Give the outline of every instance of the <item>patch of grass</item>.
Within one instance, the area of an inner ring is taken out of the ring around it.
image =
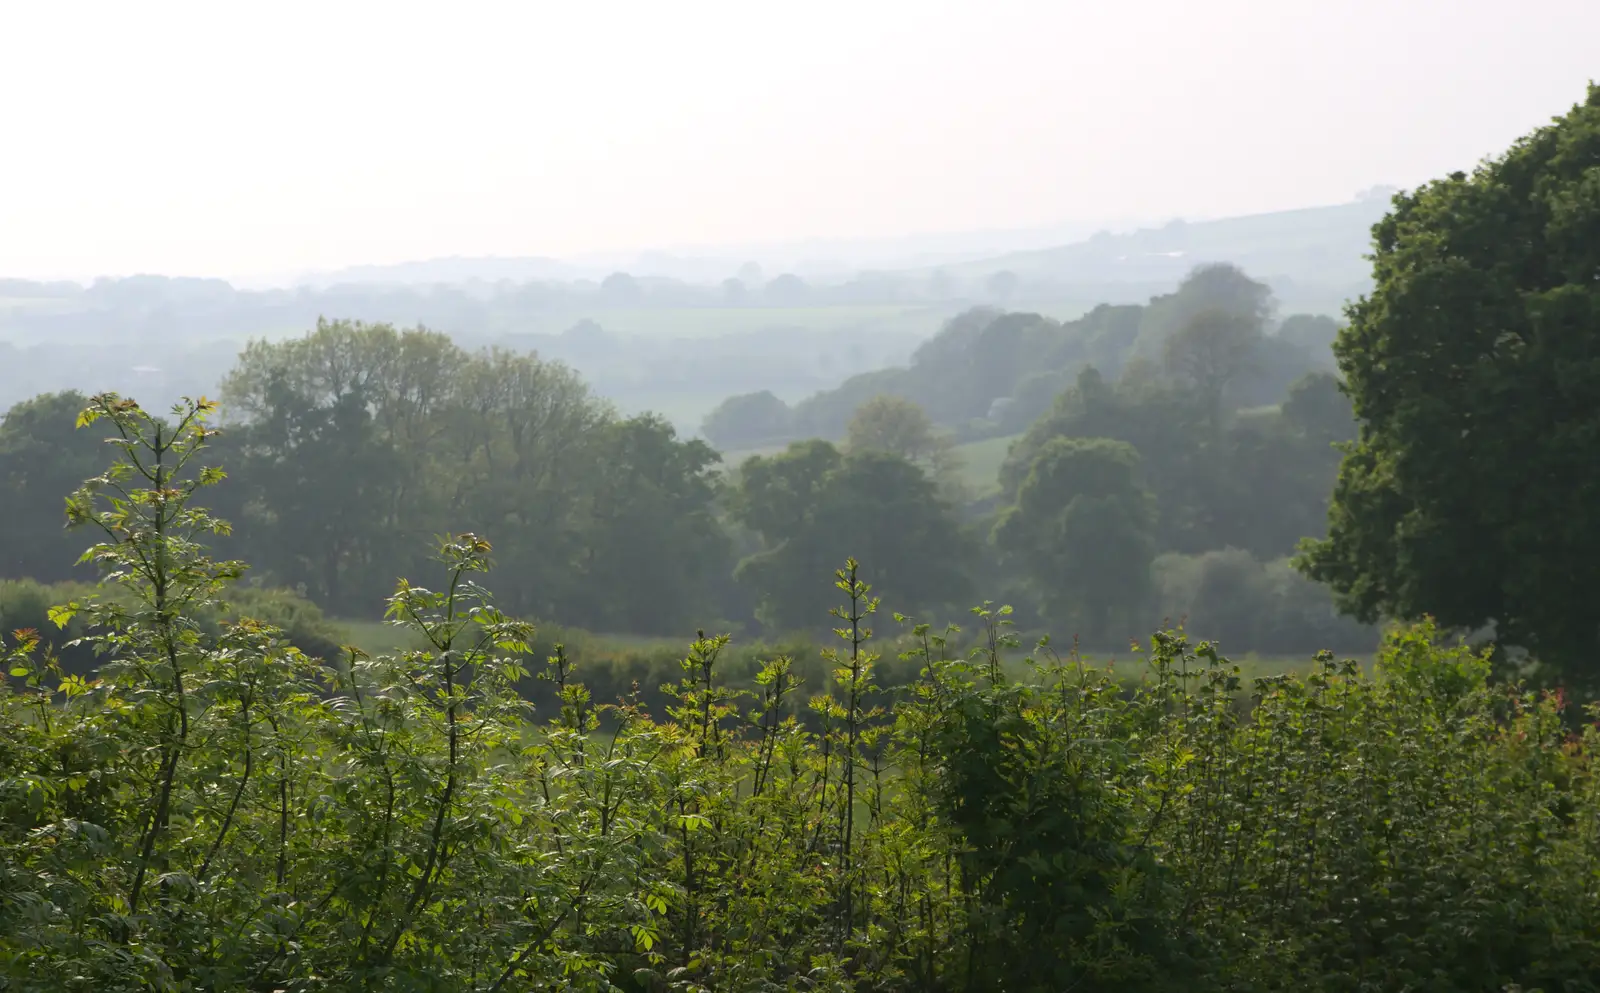
[[[960,477],[975,499],[982,499],[999,491],[998,474],[1012,444],[1023,435],[1017,434],[987,439],[955,446],[954,452],[961,460]]]
[[[795,307],[639,307],[575,306],[534,314],[518,314],[516,325],[494,329],[503,333],[559,334],[583,318],[593,319],[609,333],[626,336],[670,338],[712,337],[779,329],[813,331],[871,330],[875,332],[909,331],[928,332],[950,313],[949,306],[910,306],[902,304]]]
[[[1241,668],[1241,678],[1247,682],[1252,679],[1287,674],[1302,676],[1309,674],[1316,664],[1312,656],[1263,655],[1253,652],[1229,657]],[[1372,659],[1370,655],[1353,655],[1335,652],[1335,658],[1341,661],[1353,657],[1364,672],[1370,673]]]
[[[722,452],[723,461],[722,465],[726,470],[731,471],[737,470],[748,458],[759,455],[768,456],[780,453],[788,447],[788,443],[778,443],[776,444],[739,449]]]
[[[331,622],[340,633],[341,643],[355,647],[370,655],[391,654],[418,647],[416,635],[408,629],[380,621],[340,619]]]

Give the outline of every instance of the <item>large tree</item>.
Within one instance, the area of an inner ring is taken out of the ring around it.
[[[88,403],[83,395],[72,391],[42,395],[15,405],[0,418],[0,578],[31,578],[46,582],[73,577],[73,564],[88,542],[80,535],[66,534],[65,498],[87,479],[99,473],[107,455],[103,425],[74,429],[78,415]]]
[[[876,451],[900,457],[926,470],[944,489],[948,498],[955,500],[962,496],[958,474],[961,463],[949,435],[939,431],[921,406],[902,397],[886,394],[875,397],[857,409],[847,427],[846,450],[855,453]]]
[[[1396,197],[1391,212],[1375,227],[1374,290],[1347,309],[1349,322],[1334,346],[1361,429],[1343,464],[1332,504],[1328,539],[1308,544],[1301,563],[1308,574],[1333,586],[1343,608],[1365,619],[1430,615],[1461,629],[1493,624],[1499,641],[1528,649],[1542,662],[1573,677],[1600,672],[1600,337],[1600,87],[1591,86],[1585,103],[1521,140],[1499,158]]]
[[[826,441],[798,442],[779,455],[752,457],[742,465],[738,484],[729,501],[736,521],[760,535],[764,548],[741,562],[736,575],[759,598],[763,622],[780,630],[813,627],[826,622],[838,592],[816,581],[817,575],[827,576],[850,556],[861,561],[862,576],[897,610],[911,611],[956,603],[969,597],[970,549],[952,512],[924,471],[902,457],[878,451],[843,453]]]
[[[1220,430],[1225,395],[1231,386],[1259,361],[1259,352],[1264,338],[1259,321],[1220,309],[1209,309],[1190,316],[1165,342],[1163,357],[1168,371],[1193,387],[1204,400],[1214,431]]]
[[[994,528],[994,542],[1003,553],[1019,562],[1052,620],[1069,622],[1089,642],[1102,647],[1121,636],[1138,636],[1138,614],[1150,591],[1150,565],[1154,556],[1155,500],[1138,480],[1139,453],[1129,444],[1107,438],[1057,438],[1048,442],[1032,462],[1018,490],[1016,503],[1003,512]]]
[[[525,612],[571,624],[640,633],[672,633],[707,620],[710,585],[728,569],[721,535],[713,524],[715,453],[702,442],[680,440],[669,425],[651,416],[622,420],[566,367],[528,355],[496,350],[468,353],[437,332],[334,320],[302,338],[250,345],[224,386],[227,409],[235,421],[228,463],[237,543],[277,582],[302,586],[330,611],[354,615],[376,608],[399,575],[416,570],[415,550],[436,534],[470,530],[493,539],[505,601]]]

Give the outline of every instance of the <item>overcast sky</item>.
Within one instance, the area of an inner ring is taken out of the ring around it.
[[[1411,185],[1475,162],[1575,104],[1600,70],[1600,3],[1595,0],[1036,0],[921,0],[465,2],[0,2],[0,275],[35,277],[154,272],[232,277],[450,255],[568,255],[593,251],[1038,226],[1130,218],[1217,216],[1344,201],[1371,184]]]

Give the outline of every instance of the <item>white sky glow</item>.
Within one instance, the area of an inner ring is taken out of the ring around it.
[[[585,252],[1035,226],[1126,217],[1217,216],[1344,201],[1371,184],[1411,185],[1471,165],[1575,104],[1600,70],[1600,3],[1593,0],[1208,0],[965,0],[815,0],[802,4],[710,2],[514,2],[34,3],[0,0],[0,276],[69,277],[146,272],[233,277],[453,255],[571,255]]]

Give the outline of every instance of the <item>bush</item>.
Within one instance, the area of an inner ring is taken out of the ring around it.
[[[1232,651],[1307,655],[1324,649],[1364,655],[1373,651],[1379,641],[1378,629],[1339,615],[1326,588],[1303,578],[1285,558],[1263,563],[1240,549],[1227,549],[1192,555],[1170,553],[1159,556],[1152,565],[1159,615],[1169,623],[1182,622],[1187,629],[1204,633]]]
[[[309,656],[331,662],[343,657],[339,629],[324,617],[320,607],[292,590],[249,586],[236,588],[229,595],[230,609],[223,614],[224,621],[248,617],[280,629],[287,641]]]
[[[87,645],[69,646],[71,642],[89,633],[82,618],[75,618],[61,629],[48,618],[51,608],[91,594],[94,588],[90,584],[68,583],[45,584],[29,579],[16,580],[0,580],[0,640],[13,638],[15,632],[29,630],[36,632],[42,640],[42,646],[59,656],[62,666],[69,672],[83,674],[92,672],[96,664],[93,649]]]
[[[0,580],[0,635],[10,636],[17,630],[30,629],[40,634],[42,648],[57,654],[66,673],[92,675],[100,662],[91,644],[70,644],[92,633],[81,614],[74,617],[62,629],[49,619],[49,609],[75,601],[82,602],[91,597],[117,594],[86,583],[46,584],[25,580]],[[248,617],[282,630],[284,639],[308,655],[331,663],[343,657],[338,629],[324,618],[319,607],[293,591],[244,586],[232,591],[228,610],[209,611],[198,618],[201,630],[214,639],[221,633],[224,622]]]

